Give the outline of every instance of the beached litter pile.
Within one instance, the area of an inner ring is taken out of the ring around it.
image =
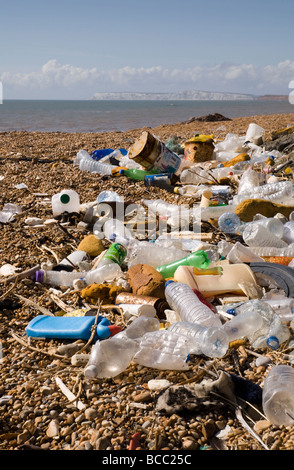
[[[3,193],[0,215],[0,225],[3,235],[0,272],[1,358],[0,403],[2,414],[0,445],[2,449],[188,450],[211,449],[219,450],[292,449],[294,434],[294,406],[292,396],[294,305],[294,254],[293,127],[289,126],[270,133],[253,121],[242,134],[229,132],[219,139],[212,133],[194,133],[182,138],[172,133],[165,141],[148,128],[125,140],[125,144],[93,149],[84,145],[74,151],[74,155],[53,162],[45,156],[10,161],[2,179],[10,178],[8,188],[11,199]],[[40,169],[25,176],[30,164]],[[270,374],[277,374],[271,383]],[[219,125],[217,116],[212,121]]]

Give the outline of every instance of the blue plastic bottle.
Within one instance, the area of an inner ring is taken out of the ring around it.
[[[78,339],[87,340],[91,337],[92,327],[95,322],[95,316],[73,317],[57,317],[45,315],[39,315],[30,321],[26,328],[27,336],[43,338],[58,339]],[[110,324],[109,320],[102,316],[98,316],[96,331],[93,340],[95,341],[99,339],[105,339],[120,331],[120,327]]]

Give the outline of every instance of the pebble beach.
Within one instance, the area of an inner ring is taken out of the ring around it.
[[[212,359],[202,356],[194,356],[187,371],[163,371],[140,366],[132,362],[124,372],[115,378],[86,381],[83,373],[84,365],[72,363],[70,355],[61,348],[68,343],[55,340],[28,339],[24,328],[37,314],[49,312],[57,316],[58,312],[96,306],[86,304],[77,291],[64,291],[58,296],[54,295],[47,285],[37,283],[26,277],[7,283],[7,277],[0,278],[0,301],[8,300],[18,305],[0,308],[1,371],[0,378],[0,450],[89,450],[110,451],[115,455],[127,450],[194,452],[198,450],[227,451],[294,450],[294,427],[272,425],[262,414],[255,413],[245,426],[232,403],[215,397],[195,409],[183,412],[177,411],[170,414],[157,412],[156,405],[159,391],[151,389],[148,384],[151,380],[166,379],[173,385],[195,385],[206,379],[215,380],[222,371],[234,374],[262,387],[264,379],[271,364],[289,364],[287,343],[275,351],[255,351],[244,341],[231,346],[224,357]],[[16,275],[43,263],[56,263],[76,249],[89,232],[78,224],[78,217],[64,225],[54,223],[33,227],[24,222],[29,217],[38,217],[44,221],[52,218],[50,201],[52,196],[65,188],[78,191],[82,204],[94,200],[101,191],[109,189],[138,204],[144,199],[161,199],[181,205],[181,196],[158,188],[146,188],[143,182],[130,181],[125,177],[107,177],[80,171],[73,163],[78,151],[84,149],[90,153],[96,149],[113,148],[129,148],[145,129],[164,141],[176,135],[182,143],[197,134],[213,134],[214,138],[221,140],[229,133],[244,135],[250,123],[255,122],[268,133],[294,125],[293,113],[236,118],[227,121],[203,122],[195,119],[171,125],[163,125],[152,129],[147,127],[124,132],[94,133],[0,132],[0,209],[7,203],[18,204],[22,210],[11,223],[1,224],[0,265],[13,265]],[[89,353],[91,346],[80,340],[75,343],[76,352]],[[113,309],[108,312],[112,321],[124,327],[123,318]],[[246,412],[244,403],[243,416]]]

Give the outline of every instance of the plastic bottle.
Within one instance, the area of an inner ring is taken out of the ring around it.
[[[104,190],[106,191],[103,191],[98,195],[96,200],[97,204],[103,203],[106,202],[114,202],[118,201],[122,203],[123,199],[117,192],[108,190]]]
[[[247,224],[242,234],[244,242],[250,247],[254,246],[261,247],[269,247],[269,246],[277,248],[283,248],[287,247],[287,243],[276,236],[271,232],[267,229],[259,224],[253,223],[249,223],[251,224]]]
[[[121,176],[126,176],[131,179],[139,181],[144,181],[145,176],[156,174],[159,173],[155,170],[151,170],[147,171],[138,169],[122,169],[118,171]]]
[[[239,242],[236,242],[231,248],[225,256],[226,259],[235,264],[236,263],[241,263],[260,262],[264,262],[264,259],[256,255],[251,249],[251,248],[246,247]],[[223,242],[219,242],[220,248],[221,251],[221,243],[224,243]]]
[[[290,181],[279,181],[274,183],[268,183],[254,188],[254,191],[243,191],[239,194],[233,197],[233,203],[238,204],[247,199],[262,199],[281,204],[285,203],[292,198],[293,194],[293,183]]]
[[[138,364],[147,367],[163,370],[188,370],[189,366],[188,362],[189,358],[189,339],[182,335],[175,335],[174,333],[167,330],[160,330],[158,331],[145,333],[143,337],[141,338],[138,349],[133,359]]]
[[[116,263],[112,263],[86,272],[81,272],[73,271],[75,272],[55,271],[46,271],[42,270],[36,271],[34,280],[37,282],[42,283],[54,286],[72,286],[74,281],[80,279],[84,281],[88,285],[95,283],[102,283],[107,280],[112,280],[120,276],[122,273],[120,266]]]
[[[241,223],[240,219],[236,213],[232,212],[225,212],[219,217],[218,221],[218,225],[220,229],[221,230],[225,233],[237,233],[240,227]]]
[[[165,296],[167,301],[171,308],[179,313],[181,320],[190,323],[195,323],[207,327],[221,327],[222,323],[216,314],[207,306],[202,303],[190,287],[186,284],[178,282],[168,281],[167,280],[165,290]]]
[[[230,342],[237,340],[247,336],[262,328],[264,322],[262,316],[258,312],[253,309],[249,309],[235,316],[224,324],[223,328],[227,335]]]
[[[79,167],[80,170],[87,171],[91,173],[97,173],[103,175],[111,175],[113,170],[115,170],[118,168],[117,166],[93,160],[91,156],[85,151],[79,151],[76,158],[74,162],[75,165]]]
[[[202,250],[199,250],[192,253],[185,257],[168,264],[161,265],[156,268],[160,274],[167,279],[173,277],[176,270],[179,266],[183,265],[196,267],[202,269],[206,269],[210,265],[210,261],[208,257],[206,252]]]
[[[282,221],[275,217],[267,217],[259,215],[257,220],[256,215],[253,219],[252,223],[261,225],[262,226],[274,234],[276,237],[281,238],[283,237],[284,227]]]
[[[257,299],[252,299],[242,304],[235,309],[238,316],[239,315],[249,310],[259,313],[263,320],[263,325],[247,336],[250,343],[255,349],[263,349],[265,348],[276,349],[283,343],[289,339],[290,335],[289,328],[282,321],[279,315],[273,310],[269,304]]]
[[[80,209],[80,201],[78,193],[75,191],[70,189],[66,190],[66,189],[52,196],[51,202],[52,204],[52,208],[53,216],[59,215],[65,212],[72,213],[78,213]]]
[[[201,220],[207,221],[211,218],[217,218],[217,219],[223,214],[229,212],[233,213],[235,211],[236,205],[233,205],[230,204],[226,205],[213,206],[202,208],[197,208],[195,212],[195,216],[199,212],[201,215]]]
[[[293,320],[294,316],[294,298],[290,298],[286,297],[288,298],[276,299],[263,299],[263,301],[269,305],[279,316],[283,322],[288,322]]]
[[[268,420],[272,423],[279,426],[292,426],[294,423],[294,396],[293,392],[294,386],[294,370],[291,366],[285,365],[278,365],[273,367],[272,367],[265,379],[263,388],[262,403],[264,413]]]
[[[159,329],[160,324],[158,319],[150,317],[140,316],[133,321],[125,330],[106,340],[102,341],[97,341],[93,347],[90,355],[89,362],[84,372],[85,377],[89,379],[98,378],[115,377],[126,369],[139,347],[139,339],[147,332],[153,332]]]
[[[189,347],[189,353],[198,355],[200,354],[204,354],[209,357],[222,357],[226,354],[229,344],[229,340],[225,331],[221,328],[211,327],[207,328],[195,323],[183,322],[176,322],[169,327],[168,331],[172,332],[177,335],[183,335],[189,339],[190,346]]]
[[[127,249],[123,244],[119,243],[113,243],[102,258],[99,263],[99,267],[116,263],[120,266],[122,264],[127,254]]]
[[[161,246],[154,243],[142,241],[131,244],[128,248],[128,267],[134,266],[136,264],[147,264],[155,268],[161,265],[165,262],[172,263],[180,259],[184,258],[187,254],[185,251],[177,248],[170,248]]]
[[[252,252],[258,256],[263,257],[277,256],[288,257],[294,257],[294,247],[290,246],[285,248],[280,248],[265,246],[263,247],[253,246],[249,248]]]
[[[286,222],[283,226],[283,232],[282,237],[285,242],[289,244],[294,243],[294,221],[288,221],[290,222]]]

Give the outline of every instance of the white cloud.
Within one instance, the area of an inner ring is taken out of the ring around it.
[[[53,59],[44,64],[40,70],[28,73],[14,73],[6,72],[0,73],[0,80],[10,93],[26,93],[31,95],[43,93],[44,97],[48,93],[70,93],[73,99],[78,91],[79,97],[86,99],[96,92],[103,91],[124,91],[161,92],[182,91],[186,89],[193,89],[209,91],[227,91],[256,94],[269,93],[280,93],[287,94],[289,82],[294,79],[294,61],[286,60],[275,65],[268,65],[261,67],[249,64],[229,64],[225,63],[212,65],[207,67],[197,66],[184,69],[175,68],[171,69],[155,66],[147,68],[126,66],[118,69],[106,70],[100,70],[96,67],[87,69],[67,64],[60,64],[57,60]]]

